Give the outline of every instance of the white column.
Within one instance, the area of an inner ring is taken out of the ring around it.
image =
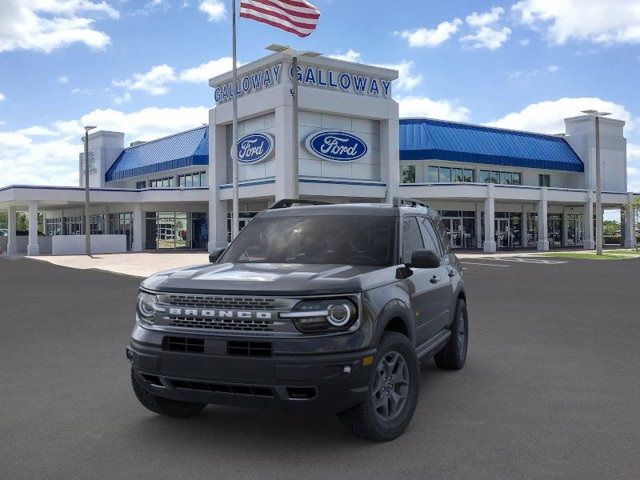
[[[482,223],[481,225],[482,219],[482,203],[475,203],[475,231],[476,243],[475,247],[480,248],[482,244]]]
[[[17,255],[16,227],[16,216],[17,212],[16,207],[11,207],[11,205],[8,209],[8,234],[7,255]]]
[[[28,210],[29,230],[27,250],[27,256],[37,256],[40,252],[38,240],[38,201],[34,201],[29,203]]]
[[[288,198],[292,198],[294,188],[292,172],[292,166],[294,161],[291,146],[293,141],[299,141],[299,139],[294,139],[292,135],[292,116],[291,96],[288,94],[284,105],[276,107],[275,112],[275,123],[277,129],[275,133],[275,189],[276,201]]]
[[[210,154],[209,169],[209,184],[208,239],[208,251],[211,252],[216,249],[226,247],[228,243],[227,218],[227,200],[220,200],[220,186],[228,183],[228,173],[227,168],[230,156],[229,152],[231,147],[227,148],[226,137],[226,125],[217,125],[216,120],[216,108],[210,112],[210,121],[209,150]],[[242,198],[242,188],[240,188],[240,197]]]
[[[633,201],[633,194],[628,195],[628,201],[624,208],[624,248],[634,248],[636,244],[635,231],[635,219],[634,210],[631,204]]]
[[[485,238],[483,246],[485,253],[496,253],[495,230],[495,201],[493,197],[493,184],[487,184],[487,197],[484,202],[484,214],[485,234]]]
[[[542,251],[549,251],[548,231],[547,218],[548,208],[546,196],[547,192],[546,187],[541,187],[541,198],[537,205],[538,227],[538,243],[537,250]]]
[[[144,214],[141,204],[135,204],[133,210],[133,231],[132,252],[139,252],[143,251],[143,236]]]
[[[594,204],[590,194],[588,194],[586,203],[584,205],[584,237],[583,248],[586,249],[591,250],[595,249],[594,224],[593,222],[594,214]]]

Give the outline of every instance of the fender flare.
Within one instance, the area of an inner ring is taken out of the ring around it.
[[[393,299],[387,303],[380,313],[376,324],[376,328],[374,336],[374,344],[378,345],[387,326],[392,320],[397,318],[401,321],[408,336],[411,342],[415,345],[416,333],[415,322],[412,317],[410,309],[405,303],[398,299]]]

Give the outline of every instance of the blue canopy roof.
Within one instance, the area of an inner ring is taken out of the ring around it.
[[[564,138],[554,136],[428,119],[401,119],[400,124],[400,160],[430,160],[435,159],[474,163],[581,172],[585,170],[583,163]]]
[[[105,174],[105,181],[119,180],[141,175],[151,174],[188,166],[209,164],[208,133],[208,125],[124,149],[109,170]]]

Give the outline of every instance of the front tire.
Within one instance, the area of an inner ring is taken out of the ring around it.
[[[448,342],[444,348],[434,356],[435,363],[439,368],[449,370],[459,370],[463,368],[466,360],[468,344],[468,317],[466,304],[463,299],[458,299],[454,320],[451,326],[451,335]]]
[[[418,359],[412,344],[406,336],[395,332],[385,332],[382,337],[375,360],[370,382],[369,394],[366,401],[338,415],[339,420],[350,432],[358,436],[372,440],[382,442],[393,440],[404,432],[412,419],[418,400],[420,375]]]
[[[140,403],[149,410],[160,415],[179,418],[184,418],[193,416],[201,412],[206,406],[206,404],[176,401],[157,396],[145,390],[139,383],[136,377],[135,373],[132,368],[131,373],[131,380],[133,389],[136,396]]]

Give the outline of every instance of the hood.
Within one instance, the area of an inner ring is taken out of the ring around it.
[[[144,280],[141,287],[156,291],[175,292],[248,294],[314,295],[348,293],[363,291],[388,283],[395,278],[395,267],[300,264],[242,263],[224,263],[203,265],[160,272]]]

